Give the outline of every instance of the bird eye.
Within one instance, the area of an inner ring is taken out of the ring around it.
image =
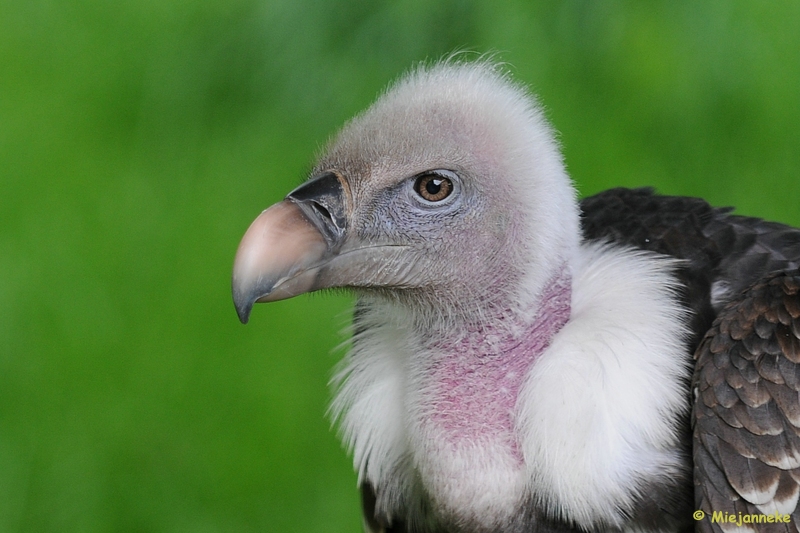
[[[418,177],[414,185],[414,191],[425,200],[431,202],[439,202],[450,196],[454,187],[451,179],[442,175],[435,173],[427,173]]]

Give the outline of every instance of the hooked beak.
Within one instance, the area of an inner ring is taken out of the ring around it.
[[[247,230],[239,246],[234,263],[232,281],[233,299],[240,321],[247,324],[254,303],[276,301],[329,286],[319,282],[319,269],[338,253],[346,234],[345,201],[345,190],[342,178],[330,171],[313,178],[290,193],[285,200],[268,208],[259,215]]]

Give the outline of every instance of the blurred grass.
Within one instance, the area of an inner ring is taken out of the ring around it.
[[[222,1],[0,1],[0,526],[0,531],[237,531],[359,531],[355,474],[324,417],[329,392],[326,385],[350,302],[346,295],[309,296],[256,308],[250,327],[239,326],[229,296],[230,266],[239,238],[253,217],[303,179],[316,150],[335,129],[415,61],[436,58],[455,50],[497,51],[515,76],[535,88],[560,134],[568,167],[584,195],[617,185],[654,185],[666,193],[704,196],[717,205],[737,205],[739,212],[800,225],[800,5],[796,2],[559,2],[555,3],[403,0],[398,2]]]

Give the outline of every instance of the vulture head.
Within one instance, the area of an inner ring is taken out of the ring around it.
[[[512,309],[528,312],[549,282],[566,267],[579,242],[577,201],[551,130],[536,103],[489,64],[447,64],[417,70],[394,85],[372,107],[349,122],[334,139],[316,165],[309,181],[290,193],[285,200],[262,213],[248,231],[237,254],[233,279],[234,300],[241,320],[246,323],[254,301],[272,301],[323,288],[344,287],[402,302],[412,311],[441,319],[473,322]]]

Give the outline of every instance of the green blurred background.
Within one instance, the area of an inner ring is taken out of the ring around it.
[[[369,104],[386,83],[420,60],[436,58],[455,50],[496,51],[513,74],[537,91],[561,137],[568,166],[583,195],[616,185],[655,185],[664,193],[704,196],[716,205],[737,205],[739,212],[800,225],[800,5],[797,1],[619,2],[435,1],[185,0],[0,0],[0,531],[117,532],[357,532],[360,527],[355,475],[325,416],[329,378],[351,302],[345,295],[312,295],[256,308],[248,328],[238,324],[229,293],[230,267],[239,239],[254,216],[304,179],[316,151],[344,120]]]

